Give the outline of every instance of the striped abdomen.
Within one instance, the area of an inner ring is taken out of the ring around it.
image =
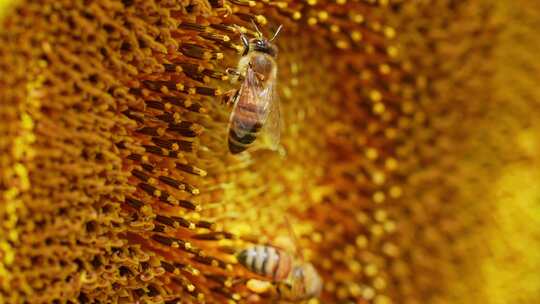
[[[290,255],[279,249],[269,246],[259,245],[242,250],[237,256],[238,261],[249,270],[260,275],[276,281],[281,281],[286,279],[289,275],[292,265],[292,260]]]
[[[231,119],[228,138],[228,146],[231,153],[236,154],[245,150],[254,142],[257,137],[257,134],[263,126],[259,119],[260,114],[257,113],[257,108],[251,104],[246,105],[239,103]]]

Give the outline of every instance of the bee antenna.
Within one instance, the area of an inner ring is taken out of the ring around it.
[[[281,30],[283,25],[281,24],[275,32],[273,36],[270,40],[271,41],[273,41],[277,36]]]
[[[256,23],[252,18],[251,21],[255,28],[259,36],[259,37],[263,37],[262,33],[259,29]]]

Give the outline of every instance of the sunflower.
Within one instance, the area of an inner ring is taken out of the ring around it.
[[[239,264],[236,253],[255,244],[281,247],[296,259],[311,263],[324,280],[322,294],[308,303],[532,303],[539,300],[539,192],[530,182],[538,179],[538,103],[538,46],[536,30],[540,14],[540,6],[521,0],[520,7],[503,1],[295,0],[221,0],[25,1],[0,1],[0,182],[0,303],[273,303],[276,299],[273,291],[256,293],[248,283],[262,278]],[[279,152],[267,150],[259,140],[243,154],[231,155],[227,146],[228,126],[231,109],[226,103],[227,93],[238,88],[226,71],[237,66],[243,50],[240,34],[254,38],[257,26],[267,38],[282,24],[283,29],[277,39],[278,88],[283,126]]]

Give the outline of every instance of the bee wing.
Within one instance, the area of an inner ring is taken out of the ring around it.
[[[259,109],[260,90],[257,81],[255,72],[251,68],[247,68],[245,79],[241,86],[232,111],[231,114],[229,124],[229,129],[233,131],[239,139],[249,134],[257,123],[262,123],[259,111],[267,112],[263,109]],[[236,115],[242,117],[242,119],[235,119]]]
[[[276,90],[277,86],[276,80],[273,80],[263,92],[264,98],[266,98],[268,106],[267,117],[264,128],[264,132],[268,137],[269,142],[271,150],[277,150],[280,142],[280,137],[282,121],[280,110],[280,104],[279,97]]]
[[[294,249],[296,258],[297,256],[303,263],[304,259],[304,258],[301,250],[298,248],[299,242],[297,235],[296,235],[288,217],[286,216],[285,215],[284,220],[285,224],[290,235],[293,239],[294,243]]]

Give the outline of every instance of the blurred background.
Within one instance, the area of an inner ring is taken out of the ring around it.
[[[0,1],[0,303],[275,303],[275,290],[259,294],[245,286],[248,279],[262,279],[237,263],[235,253],[254,244],[282,245],[295,261],[311,262],[324,280],[322,294],[308,303],[537,303],[540,299],[540,75],[540,3],[535,1],[371,0],[318,0],[66,1]],[[243,50],[238,31],[254,38],[254,22],[268,38],[280,24],[284,28],[276,40],[278,77],[277,85],[283,121],[279,154],[258,143],[239,155],[231,155],[227,149],[228,123],[232,108],[223,104],[224,94],[237,88],[225,70],[236,66]]]

